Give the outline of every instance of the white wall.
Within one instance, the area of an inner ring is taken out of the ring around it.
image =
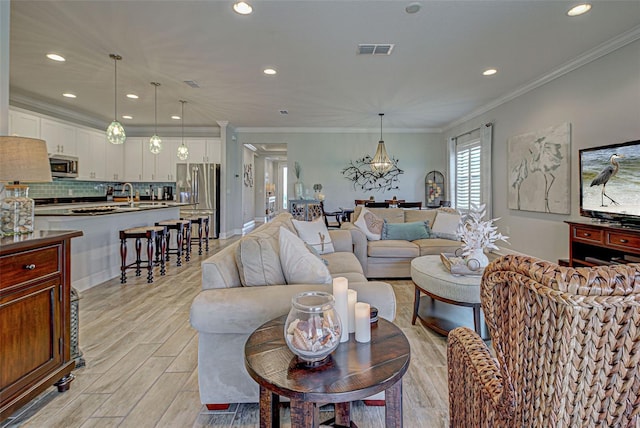
[[[442,138],[439,134],[419,133],[402,133],[384,132],[383,137],[389,155],[399,159],[398,167],[406,172],[400,176],[399,189],[386,192],[365,192],[359,189],[354,189],[351,181],[345,178],[341,173],[350,160],[354,160],[368,154],[372,156],[375,152],[380,135],[374,131],[369,133],[239,133],[238,138],[241,143],[259,144],[264,143],[288,143],[289,187],[289,194],[293,196],[293,184],[296,180],[293,170],[294,161],[298,161],[302,168],[301,179],[309,190],[309,196],[313,196],[313,185],[319,183],[323,185],[322,192],[326,195],[325,208],[329,211],[342,207],[353,207],[355,199],[369,198],[372,194],[377,200],[391,199],[394,195],[401,199],[424,202],[424,180],[427,173],[435,169],[444,172],[446,163],[446,147],[442,142]]]
[[[448,139],[487,122],[494,122],[492,163],[493,189],[493,216],[502,218],[497,224],[501,232],[509,235],[512,249],[541,258],[554,261],[568,256],[569,229],[564,221],[571,217],[579,218],[579,180],[578,149],[640,139],[640,41],[636,41],[519,97],[446,132],[442,144]],[[571,122],[571,216],[508,210],[507,139],[512,136],[542,129],[564,122]]]

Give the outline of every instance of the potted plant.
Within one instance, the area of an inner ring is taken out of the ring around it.
[[[493,222],[500,219],[482,220],[486,213],[486,205],[482,204],[478,206],[473,205],[465,220],[458,225],[457,233],[463,243],[462,248],[463,252],[462,255],[465,259],[472,270],[488,266],[488,258],[484,252],[485,249],[492,249],[497,250],[498,248],[494,243],[499,240],[507,243],[508,236],[502,235],[497,229]]]

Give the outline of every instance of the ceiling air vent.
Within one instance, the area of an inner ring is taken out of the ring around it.
[[[393,49],[394,44],[359,44],[357,52],[360,55],[390,55]]]
[[[200,88],[199,84],[196,81],[192,80],[185,80],[184,83],[193,88]]]

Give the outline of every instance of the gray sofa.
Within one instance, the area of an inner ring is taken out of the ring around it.
[[[460,247],[461,243],[456,240],[441,238],[420,239],[412,241],[400,240],[368,240],[364,232],[354,225],[360,214],[363,206],[356,206],[350,222],[342,223],[341,230],[347,230],[351,232],[354,245],[354,253],[359,260],[367,278],[408,278],[411,274],[410,264],[414,257],[428,255],[437,255],[444,252],[453,252]],[[372,213],[390,223],[405,223],[421,221],[429,221],[430,227],[435,224],[438,213],[457,213],[452,208],[445,208],[422,210],[395,208],[367,208]],[[456,230],[451,230],[451,235]]]
[[[249,377],[244,366],[244,345],[248,337],[257,327],[274,318],[289,313],[292,296],[303,291],[318,290],[332,292],[332,284],[289,284],[246,287],[242,285],[235,254],[241,241],[251,236],[267,236],[278,237],[280,225],[295,233],[290,213],[277,215],[271,222],[261,226],[245,237],[204,261],[202,265],[202,290],[193,301],[190,316],[191,325],[198,331],[198,376],[201,402],[210,406],[230,403],[259,402],[259,385]],[[391,321],[395,318],[396,302],[392,286],[383,282],[370,282],[365,278],[361,265],[353,253],[352,234],[345,230],[330,230],[335,252],[321,256],[326,260],[332,277],[342,276],[349,280],[349,288],[357,290],[359,301],[367,302],[379,309],[379,316]]]

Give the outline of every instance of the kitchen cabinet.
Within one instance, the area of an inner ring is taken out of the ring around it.
[[[141,138],[128,138],[124,145],[123,162],[124,170],[123,181],[129,182],[140,181],[144,180],[142,171],[143,167],[143,153],[142,148],[143,142]]]
[[[40,138],[46,141],[48,152],[51,154],[63,154],[73,156],[77,155],[76,130],[78,129],[74,126],[53,120],[42,118],[40,121]]]
[[[0,373],[0,421],[7,419],[13,413],[52,385],[57,385],[59,391],[66,391],[73,378],[70,374],[75,365],[70,349],[70,318],[71,314],[70,299],[71,288],[70,281],[70,247],[72,238],[83,235],[81,231],[36,231],[31,234],[0,239],[0,323],[0,342],[2,346],[2,369]]]
[[[221,143],[219,138],[209,138],[205,139],[185,139],[185,143],[189,150],[189,158],[185,161],[181,161],[179,162],[198,163],[221,163]]]
[[[177,154],[177,148],[181,143],[181,139],[166,138],[168,139],[163,139],[163,150],[156,156],[155,173],[156,180],[165,182],[169,181],[170,182],[175,181],[176,169],[176,165],[178,161]]]
[[[123,156],[124,146],[128,143],[126,142],[122,145],[115,145],[108,142],[105,134],[101,133],[100,137],[102,140],[105,147],[105,180],[112,181],[120,181],[124,176]]]
[[[76,148],[79,161],[79,174],[78,178],[84,180],[107,180],[106,173],[106,138],[104,134],[98,131],[93,131],[81,129],[76,129]]]
[[[40,117],[35,115],[19,111],[9,110],[9,135],[33,138],[40,138]]]

